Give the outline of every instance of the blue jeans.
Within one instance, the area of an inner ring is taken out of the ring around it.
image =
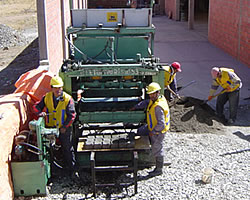
[[[229,110],[230,114],[229,118],[235,120],[236,120],[238,106],[239,104],[239,89],[234,90],[236,91],[230,92],[226,92],[218,96],[216,106],[216,110],[219,117],[223,117],[224,116],[223,114],[224,106],[228,100],[229,102]]]

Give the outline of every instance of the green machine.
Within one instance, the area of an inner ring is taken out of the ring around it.
[[[77,114],[73,129],[73,139],[77,163],[81,170],[91,170],[93,193],[96,194],[96,186],[106,186],[97,182],[98,171],[125,171],[133,173],[134,189],[137,193],[137,173],[138,169],[152,165],[151,147],[148,136],[137,136],[136,131],[145,121],[146,116],[144,110],[131,111],[131,108],[140,101],[149,98],[146,94],[146,86],[152,82],[159,82],[164,93],[164,71],[158,57],[154,57],[154,40],[155,28],[152,22],[152,10],[153,0],[145,0],[136,8],[129,8],[129,3],[118,8],[78,9],[71,9],[71,26],[67,28],[67,34],[65,38],[68,42],[68,58],[64,61],[59,73],[64,82],[64,90],[74,97]],[[58,130],[45,128],[43,119],[39,117],[39,120],[30,122],[30,131],[17,137],[15,143],[11,165],[12,171],[15,196],[25,196],[46,194],[46,185],[51,173],[52,156],[55,139],[58,135]],[[110,186],[111,182],[106,184]],[[132,183],[123,183],[128,185]]]
[[[141,1],[145,2],[137,8],[128,8],[128,4],[120,8],[85,9],[75,10],[71,10],[72,21],[72,25],[67,28],[67,36],[65,37],[69,45],[69,58],[64,61],[60,71],[60,75],[64,81],[64,90],[68,93],[72,95],[76,103],[77,113],[77,117],[74,128],[74,144],[76,151],[77,162],[81,168],[91,168],[94,193],[96,184],[95,175],[96,171],[127,170],[132,170],[134,174],[135,193],[137,190],[137,182],[136,177],[137,169],[141,166],[152,164],[150,144],[148,137],[136,137],[136,130],[141,124],[145,122],[145,111],[141,110],[137,111],[131,111],[131,108],[140,101],[144,99],[149,98],[146,94],[146,86],[152,82],[158,82],[161,86],[163,94],[164,90],[164,72],[158,58],[154,57],[154,42],[155,28],[152,22],[152,9],[153,1]]]
[[[15,196],[23,196],[42,195],[46,195],[46,186],[51,174],[50,164],[51,162],[50,152],[55,144],[56,139],[59,135],[58,129],[49,129],[45,128],[44,118],[39,118],[38,120],[34,120],[29,123],[30,130],[21,131],[15,138],[14,143],[12,154],[11,168],[14,191]]]

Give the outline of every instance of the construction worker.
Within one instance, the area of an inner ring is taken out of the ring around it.
[[[72,144],[72,128],[71,126],[76,116],[74,103],[73,99],[70,95],[63,91],[63,82],[59,75],[51,78],[50,84],[53,91],[48,92],[41,100],[40,102],[36,103],[33,107],[35,114],[40,117],[45,117],[46,127],[51,128],[59,128],[60,133],[59,136],[59,141],[61,142],[63,157],[65,164],[64,168],[67,174],[71,176],[74,172],[75,166],[75,159],[74,150]]]
[[[151,143],[153,156],[155,157],[156,161],[156,166],[154,170],[150,172],[150,176],[154,176],[161,175],[164,162],[163,142],[165,134],[170,128],[170,116],[169,107],[167,102],[164,96],[160,94],[161,86],[157,83],[152,81],[148,86],[146,91],[150,98],[140,102],[134,107],[130,110],[145,109],[146,107],[147,119],[147,124],[140,127],[137,132],[138,135],[145,135],[149,136]]]
[[[213,96],[220,85],[224,90],[217,98],[216,107],[217,115],[224,121],[226,120],[224,114],[223,115],[224,106],[228,100],[229,102],[229,110],[230,114],[228,122],[228,124],[232,124],[236,121],[237,110],[239,102],[239,92],[242,85],[241,79],[236,75],[233,69],[220,67],[222,68],[217,67],[213,67],[211,71],[211,75],[213,79],[211,87],[208,98],[208,102],[209,101],[215,96]]]
[[[165,78],[164,87],[165,85],[164,95],[169,102],[173,100],[173,95],[177,97],[178,98],[180,98],[177,92],[177,88],[176,75],[177,72],[181,72],[181,66],[179,62],[174,62],[169,66],[163,66],[163,68],[165,71]]]

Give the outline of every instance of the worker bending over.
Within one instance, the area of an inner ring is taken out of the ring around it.
[[[153,82],[147,86],[147,93],[150,98],[140,102],[133,108],[130,110],[145,109],[146,107],[147,119],[147,124],[140,127],[137,132],[139,136],[145,135],[149,136],[151,143],[153,156],[155,157],[156,161],[156,166],[154,170],[149,174],[152,176],[162,175],[162,170],[164,163],[164,159],[163,142],[165,134],[170,128],[170,116],[169,107],[167,102],[164,96],[160,94],[161,87],[158,83]]]
[[[63,91],[63,80],[59,77],[53,77],[50,83],[52,91],[47,93],[41,100],[41,101],[34,105],[33,109],[37,116],[41,117],[45,117],[46,127],[51,128],[59,128],[59,139],[61,143],[63,152],[63,156],[65,164],[66,173],[71,176],[74,171],[75,163],[75,159],[74,150],[72,144],[72,128],[71,126],[76,116],[75,112],[75,108],[73,99],[70,95]]]
[[[178,98],[180,98],[177,92],[177,87],[176,74],[177,72],[181,72],[181,66],[179,62],[174,62],[169,66],[163,66],[163,68],[165,71],[165,75],[164,87],[165,85],[164,95],[169,102],[173,100],[173,95],[177,97]]]
[[[228,100],[229,102],[229,110],[230,114],[229,117],[228,124],[232,124],[236,121],[237,110],[239,102],[239,92],[242,85],[241,79],[236,75],[233,69],[225,68],[221,67],[221,68],[217,67],[213,67],[211,71],[211,75],[213,79],[211,87],[208,98],[208,101],[212,99],[214,94],[220,85],[225,91],[218,96],[216,106],[217,115],[223,120],[225,120],[225,117],[223,113],[224,107],[224,106]]]

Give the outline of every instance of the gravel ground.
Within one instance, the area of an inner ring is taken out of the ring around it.
[[[207,200],[209,199],[218,200],[245,200],[250,199],[250,142],[250,133],[234,132],[222,135],[208,134],[196,134],[168,133],[165,138],[165,163],[171,163],[171,166],[165,166],[163,175],[149,178],[147,175],[151,168],[139,171],[138,193],[133,195],[134,187],[130,186],[126,189],[121,189],[107,188],[98,190],[97,198],[92,197],[91,188],[88,181],[90,177],[84,181],[86,183],[73,183],[64,178],[55,181],[48,186],[49,194],[45,197],[32,197],[27,199],[38,199],[42,200],[49,199],[134,199],[187,199]],[[202,183],[201,178],[205,167],[212,167],[214,171],[211,183],[207,184]],[[23,196],[15,199],[25,199]],[[131,174],[126,175],[131,177]]]
[[[38,67],[39,63],[39,56],[38,39],[36,39],[38,35],[37,30],[34,28],[25,29],[24,31],[18,31],[10,27],[0,23],[0,95],[4,95],[8,94],[13,93],[16,89],[14,85],[18,78],[24,73],[30,70]]]
[[[6,25],[2,24],[0,24],[0,48],[6,48],[16,46],[22,46],[26,45],[31,41],[30,38],[26,37],[23,33],[12,28]]]

